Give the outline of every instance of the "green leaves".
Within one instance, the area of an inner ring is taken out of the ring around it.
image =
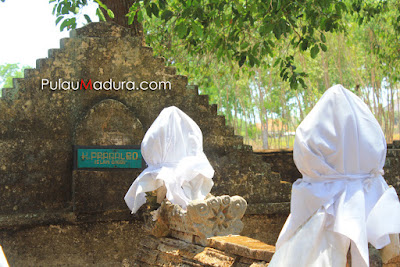
[[[247,57],[246,53],[242,53],[240,56],[239,63],[238,61],[239,67],[242,67],[243,66],[245,62]]]
[[[113,19],[114,17],[114,13],[109,9],[107,9],[107,13],[110,18]]]
[[[96,11],[96,15],[99,17],[100,21],[106,21],[105,17],[101,9],[99,8],[97,8]]]
[[[314,59],[315,59],[319,52],[319,49],[317,45],[314,45],[311,50],[310,53],[311,53],[311,57]]]
[[[186,22],[185,24],[182,20],[181,22],[176,24],[174,31],[178,34],[178,37],[182,39],[183,38],[187,35],[187,29]]]
[[[320,38],[323,43],[326,43],[326,38],[323,32],[321,32]]]
[[[165,10],[162,12],[161,19],[162,19],[166,22],[170,20],[173,17],[174,13],[170,10]]]
[[[76,28],[76,18],[69,18],[65,19],[61,24],[60,27],[60,31],[63,31],[65,28],[72,29]]]
[[[56,25],[58,25],[58,23],[65,17],[63,16],[59,16],[56,20]]]
[[[88,23],[91,23],[92,21],[88,15],[86,14],[85,13],[84,17]]]
[[[155,17],[159,17],[159,13],[160,11],[156,3],[150,3],[148,4],[147,4],[145,8],[146,10],[147,16],[151,17],[150,18],[154,15]]]
[[[281,18],[282,19],[279,19],[278,23],[275,24],[273,30],[274,36],[275,34],[276,39],[280,39],[280,38],[283,34],[285,37],[288,32],[289,32],[290,28],[288,23],[285,19]]]
[[[303,39],[303,41],[302,41],[300,46],[303,51],[307,50],[309,41],[308,39]]]

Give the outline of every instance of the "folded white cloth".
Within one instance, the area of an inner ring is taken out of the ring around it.
[[[209,193],[213,185],[212,177],[214,176],[214,171],[203,151],[203,139],[201,130],[194,121],[177,107],[173,106],[163,109],[146,133],[142,142],[141,147],[142,155],[148,166],[136,179],[133,183],[125,196],[126,203],[134,214],[146,201],[145,192],[153,191],[165,185],[166,191],[166,197],[171,203],[180,205],[184,209],[191,200],[202,199]]]
[[[317,211],[325,212],[327,216],[324,225],[325,231],[330,231],[349,238],[351,242],[352,265],[358,267],[369,266],[368,242],[379,249],[390,243],[389,233],[400,233],[400,205],[395,189],[389,188],[382,176],[386,153],[386,142],[380,126],[366,104],[358,97],[340,85],[328,89],[297,129],[293,151],[294,160],[297,167],[304,177],[293,184],[291,202],[291,212],[281,232],[276,245],[278,252],[281,248],[288,247],[285,243],[293,241],[295,233],[304,226]],[[301,254],[307,251],[292,251],[295,257],[306,257]],[[270,266],[286,266],[279,264]],[[316,234],[309,233],[311,237]],[[315,247],[317,251],[322,248]]]

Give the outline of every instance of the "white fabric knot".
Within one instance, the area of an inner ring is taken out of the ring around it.
[[[179,162],[159,162],[161,163],[154,164],[148,163],[148,170],[156,170],[160,169],[164,167],[172,168],[176,168],[178,166]]]
[[[382,169],[373,169],[370,173],[371,177],[376,177],[383,176],[384,174],[384,170]]]
[[[367,192],[369,192],[371,189],[373,181],[373,179],[379,177],[383,175],[384,173],[383,169],[374,169],[370,172],[370,176],[363,181],[364,189]]]

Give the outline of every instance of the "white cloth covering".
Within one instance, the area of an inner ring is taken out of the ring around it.
[[[0,247],[0,267],[9,267],[9,265],[5,255],[1,246]]]
[[[381,128],[365,103],[355,95],[340,85],[329,88],[297,129],[293,151],[294,160],[297,167],[304,177],[293,183],[291,201],[291,212],[281,232],[276,245],[277,251],[269,266],[291,266],[286,258],[291,257],[299,259],[307,258],[312,253],[329,250],[329,243],[320,242],[328,232],[336,234],[337,242],[342,243],[339,239],[343,236],[350,240],[351,246],[352,265],[359,267],[369,266],[368,242],[379,249],[390,243],[389,233],[400,233],[400,205],[397,194],[393,188],[388,186],[382,176],[386,153],[386,142]],[[320,257],[321,262],[306,262],[299,266],[345,266],[334,262],[325,265],[324,257]],[[298,235],[308,237],[306,241],[316,245],[302,250]],[[323,223],[318,226],[317,219],[312,216],[321,216],[321,212],[325,214]],[[305,227],[311,223],[315,227]]]
[[[184,209],[191,200],[202,199],[209,193],[213,185],[212,179],[214,171],[203,151],[203,139],[201,130],[195,122],[187,115],[176,107],[173,106],[163,109],[146,133],[141,145],[141,149],[142,155],[148,166],[136,179],[131,186],[125,196],[126,203],[134,214],[146,201],[145,192],[153,191],[161,187],[165,186],[166,190],[166,197],[171,203],[180,205]]]
[[[296,233],[291,237],[289,242],[284,242],[281,247],[277,250],[268,266],[284,266],[289,267],[294,266],[321,267],[346,266],[347,258],[347,252],[350,244],[350,240],[344,236],[325,229],[325,224],[329,216],[322,208],[308,220],[305,225],[298,229]]]

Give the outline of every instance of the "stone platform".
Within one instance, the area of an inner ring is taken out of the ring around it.
[[[244,225],[242,219],[247,207],[247,202],[241,196],[216,196],[208,195],[205,200],[195,200],[189,203],[186,210],[165,200],[161,204],[159,208],[150,212],[149,219],[144,228],[150,234],[140,241],[138,252],[135,256],[137,266],[230,266],[244,267],[267,266],[276,248],[252,238],[239,235],[243,229]]]
[[[400,267],[400,256],[396,256],[398,257],[393,258],[386,263],[383,264],[382,267]]]
[[[267,266],[275,251],[275,247],[266,244],[260,241],[247,237],[236,235],[229,235],[231,236],[215,237],[208,238],[208,246],[203,246],[197,245],[173,238],[164,237],[160,238],[149,236],[140,242],[141,247],[136,256],[136,262],[137,266],[209,266],[227,267],[231,266],[240,267],[246,267]]]

